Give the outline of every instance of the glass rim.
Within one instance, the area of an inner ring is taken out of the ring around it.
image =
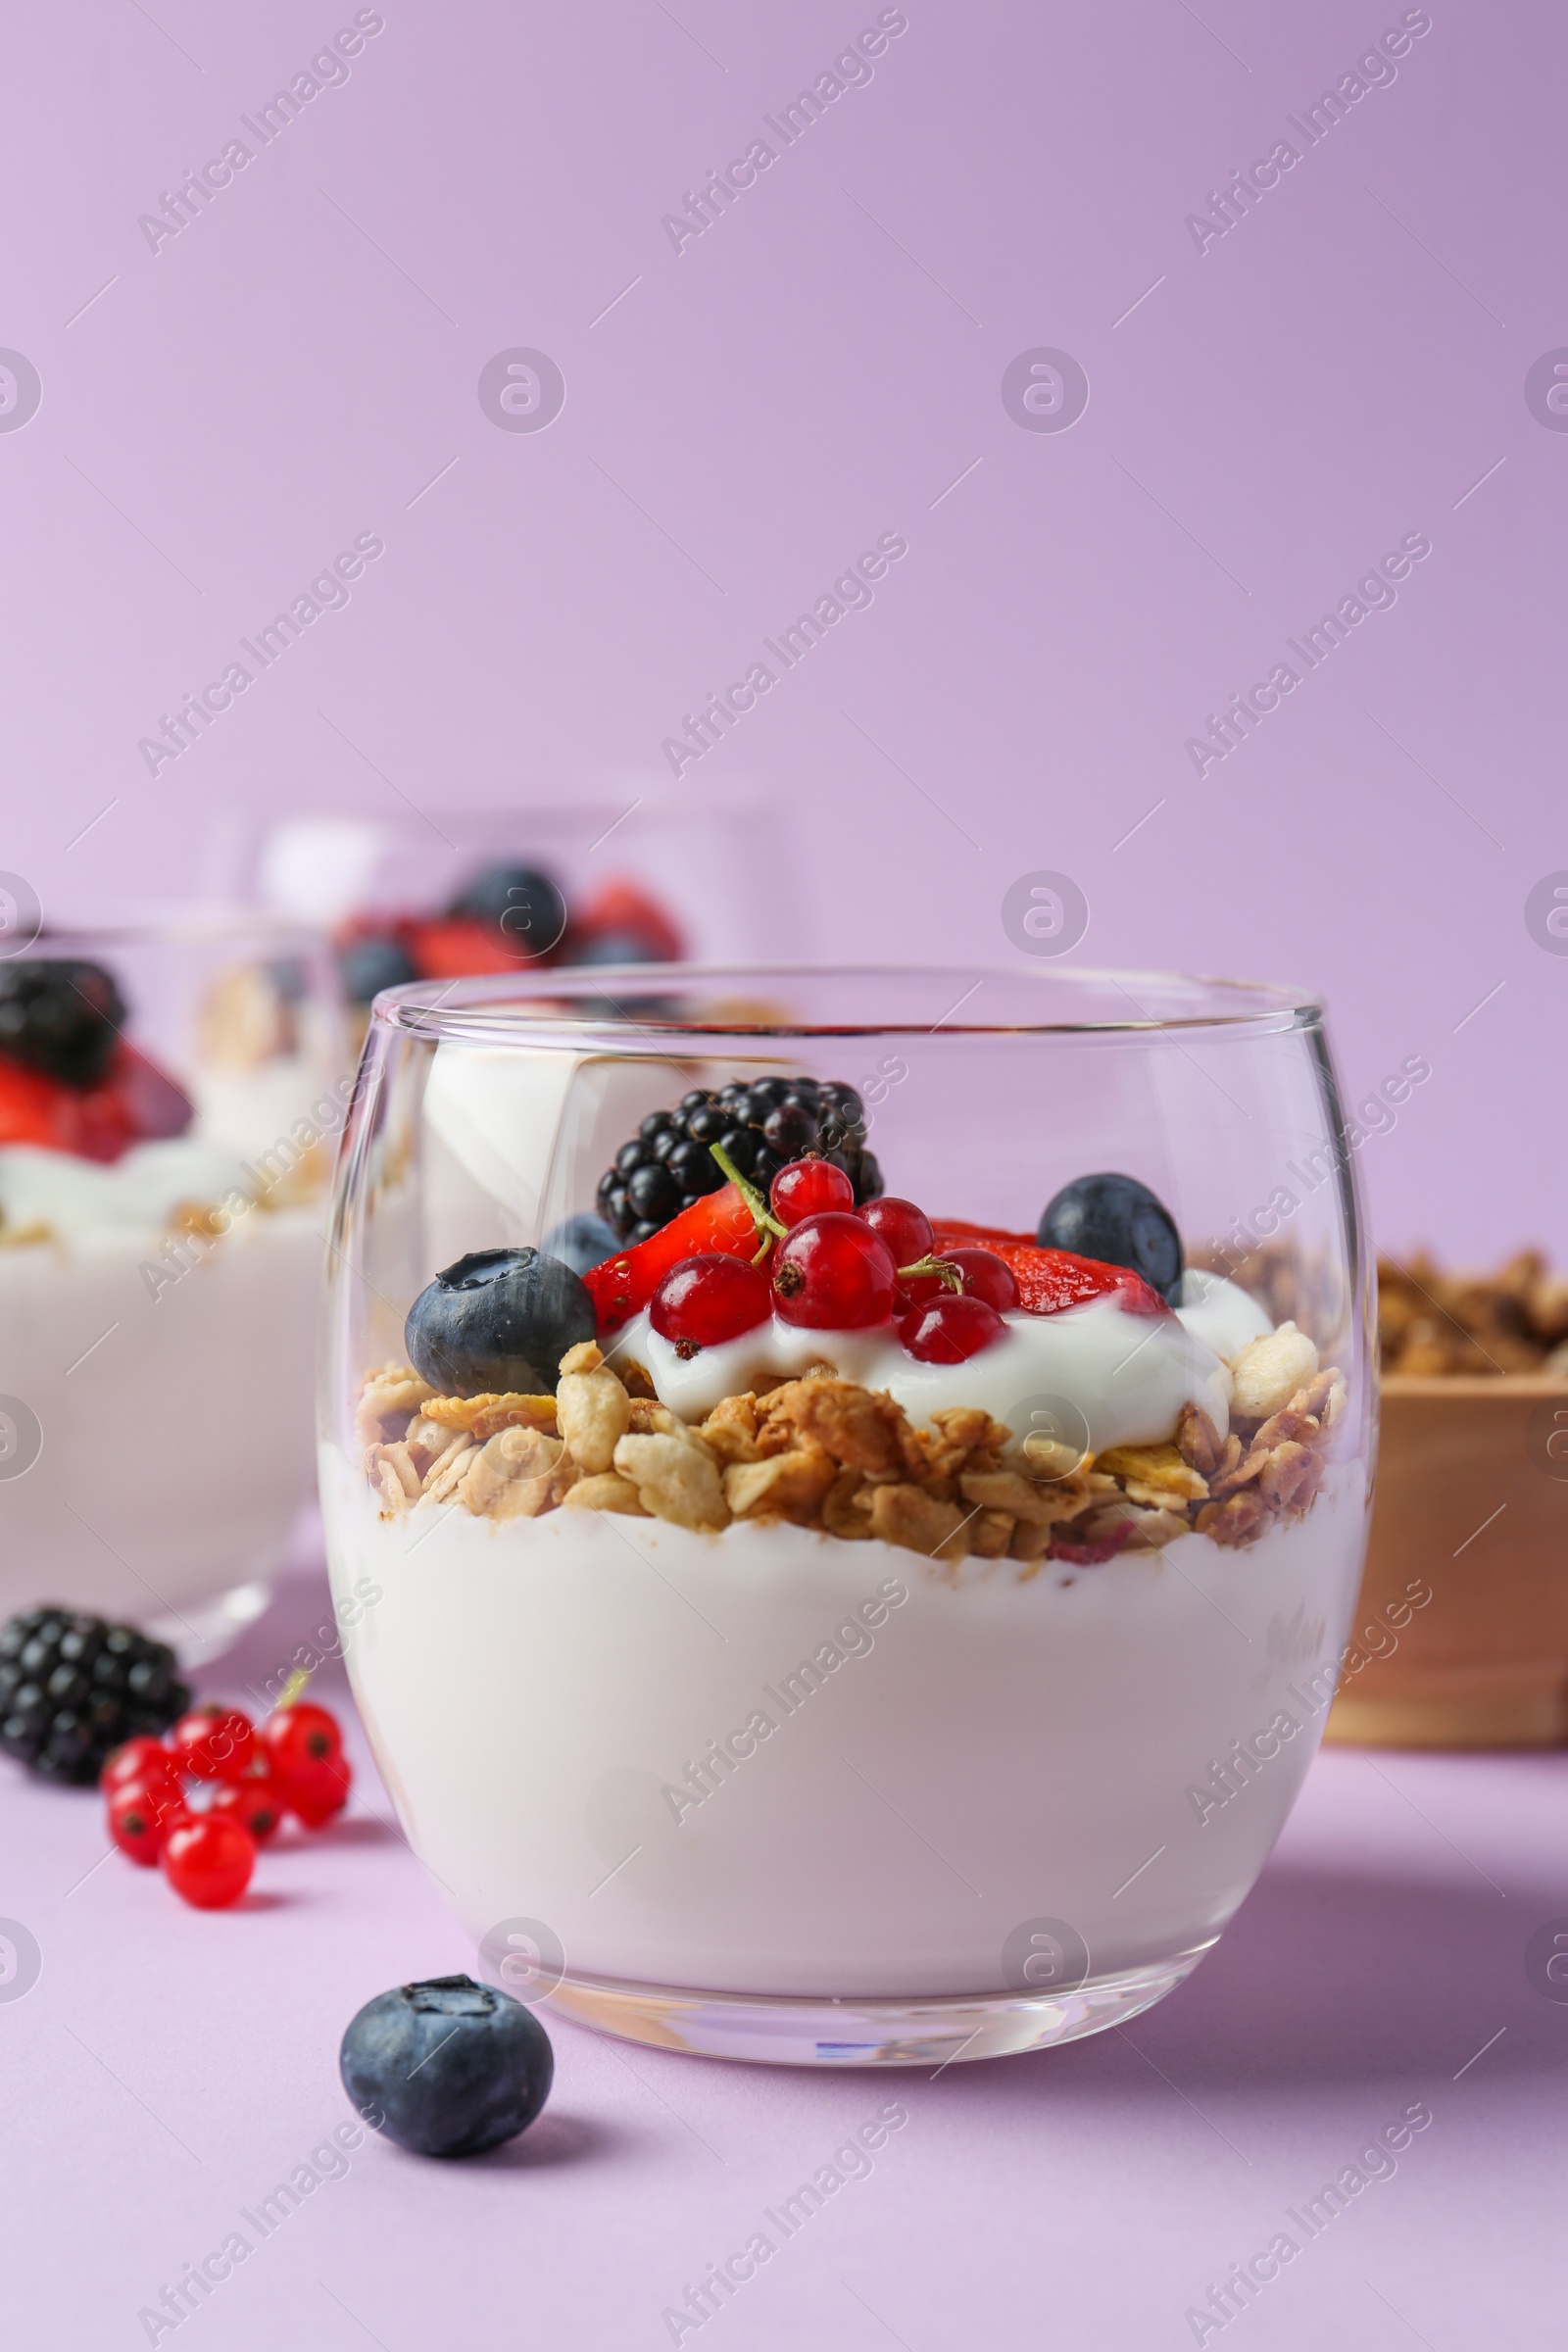
[[[681,1039],[926,1035],[990,1036],[1132,1036],[1179,1032],[1278,1033],[1321,1025],[1323,1005],[1313,993],[1285,985],[1205,975],[1067,965],[873,965],[792,963],[720,964],[673,962],[593,966],[520,966],[516,974],[486,974],[440,982],[417,979],[378,993],[371,1004],[371,1029],[470,1044],[579,1046],[598,1036],[623,1048],[631,1040],[665,1048]],[[952,983],[955,1004],[934,1022],[904,1017],[767,1020],[738,993],[792,982],[813,985]],[[1110,1019],[1072,1015],[1053,1006],[1040,1019],[960,1019],[965,1004],[988,982],[1061,991],[1117,990],[1129,999],[1130,1012]],[[685,1008],[616,1006],[612,991],[635,995],[705,989],[715,998],[711,1017],[696,1018]],[[1204,1002],[1184,1012],[1150,1013],[1139,1004],[1139,990],[1187,992]],[[726,1004],[719,983],[739,1000]]]
[[[325,932],[306,918],[247,903],[216,900],[133,903],[123,910],[96,909],[83,902],[57,915],[43,908],[38,930],[17,947],[0,947],[0,958],[52,955],[71,945],[98,944],[114,949],[253,940],[292,944],[316,952],[324,952],[328,944]]]

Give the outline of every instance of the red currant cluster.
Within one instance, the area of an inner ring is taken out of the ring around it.
[[[906,1351],[921,1362],[952,1365],[964,1361],[1004,1335],[1004,1314],[1019,1306],[1018,1281],[1004,1259],[983,1248],[962,1248],[935,1255],[932,1224],[909,1200],[885,1196],[856,1207],[851,1178],[825,1158],[807,1158],[787,1164],[772,1181],[765,1208],[758,1195],[751,1202],[761,1246],[754,1260],[716,1250],[687,1255],[670,1267],[652,1294],[652,1326],[683,1355],[739,1337],[774,1314],[796,1326],[832,1331],[868,1328],[894,1321]]]
[[[198,1908],[220,1908],[234,1902],[250,1883],[258,1845],[272,1836],[286,1811],[311,1830],[324,1826],[345,1804],[352,1776],[335,1717],[318,1704],[280,1703],[257,1727],[243,1712],[208,1703],[182,1716],[163,1740],[147,1737],[131,1740],[109,1755],[99,1782],[108,1799],[108,1826],[115,1844],[139,1865],[161,1864],[173,1890]]]

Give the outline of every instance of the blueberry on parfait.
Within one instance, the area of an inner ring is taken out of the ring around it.
[[[1040,1245],[1133,1271],[1172,1306],[1180,1304],[1185,1256],[1176,1222],[1155,1194],[1138,1180],[1122,1173],[1104,1172],[1076,1178],[1058,1191],[1043,1212],[1037,1233]]]
[[[595,1303],[580,1276],[561,1260],[528,1247],[471,1251],[441,1271],[417,1298],[407,1318],[406,1339],[410,1359],[421,1378],[443,1395],[554,1394],[561,1359],[570,1348],[595,1337]]]

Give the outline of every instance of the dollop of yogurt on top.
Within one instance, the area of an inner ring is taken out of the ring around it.
[[[842,1378],[891,1394],[917,1425],[953,1405],[981,1406],[1018,1435],[1054,1423],[1061,1435],[1097,1453],[1118,1445],[1162,1443],[1170,1438],[1187,1401],[1200,1406],[1225,1436],[1232,1379],[1216,1343],[1247,1322],[1246,1310],[1206,1297],[1171,1315],[1131,1314],[1107,1298],[1049,1315],[1007,1313],[1003,1336],[960,1364],[920,1363],[904,1348],[893,1324],[843,1332],[798,1327],[774,1317],[736,1339],[702,1348],[686,1358],[653,1329],[646,1311],[628,1323],[611,1353],[610,1362],[632,1359],[647,1368],[661,1401],[686,1421],[702,1420],[722,1398],[828,1362]],[[1214,1333],[1189,1326],[1189,1314]],[[1249,1328],[1236,1346],[1257,1334]]]
[[[76,1241],[100,1231],[156,1233],[168,1227],[182,1203],[220,1203],[234,1189],[253,1194],[238,1157],[191,1136],[133,1145],[113,1163],[101,1163],[38,1146],[21,1145],[0,1148],[0,1225],[17,1231],[43,1226],[62,1240]]]
[[[1240,1286],[1213,1272],[1189,1267],[1183,1276],[1182,1302],[1176,1313],[1187,1330],[1204,1342],[1229,1363],[1253,1341],[1270,1335],[1275,1327],[1259,1302]]]

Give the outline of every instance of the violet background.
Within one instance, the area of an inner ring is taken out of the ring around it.
[[[1542,9],[1436,5],[1430,33],[1234,230],[1200,255],[1183,221],[1402,15],[1340,0],[1303,12],[1164,0],[1085,10],[909,6],[907,32],[707,232],[677,255],[660,222],[879,13],[813,0],[787,11],[640,0],[561,9],[387,5],[384,31],[181,233],[153,254],[136,222],[355,14],[287,0],[265,12],[91,0],[9,24],[0,191],[11,234],[1,339],[40,369],[42,408],[0,447],[8,770],[6,858],[52,905],[199,886],[240,824],[318,805],[380,811],[618,789],[662,768],[661,742],[886,530],[906,535],[909,555],[685,780],[715,803],[760,788],[805,882],[774,910],[767,945],[862,959],[1006,958],[1000,902],[1022,872],[1067,870],[1093,909],[1080,959],[1278,976],[1326,991],[1352,1097],[1418,1053],[1435,1073],[1361,1160],[1380,1237],[1482,1260],[1527,1238],[1568,1250],[1557,1050],[1568,966],[1526,933],[1527,891],[1568,859],[1556,771],[1567,445],[1525,408],[1526,369],[1568,334],[1553,227],[1564,216],[1564,22]],[[149,777],[137,742],[362,530],[382,534],[387,555],[177,762]],[[1199,781],[1183,744],[1410,530],[1434,554],[1242,748]],[[1066,433],[1021,431],[999,397],[1004,367],[1035,345],[1065,347],[1089,372],[1089,410]],[[481,367],[514,345],[542,347],[565,373],[566,407],[544,433],[498,431],[475,396]]]

